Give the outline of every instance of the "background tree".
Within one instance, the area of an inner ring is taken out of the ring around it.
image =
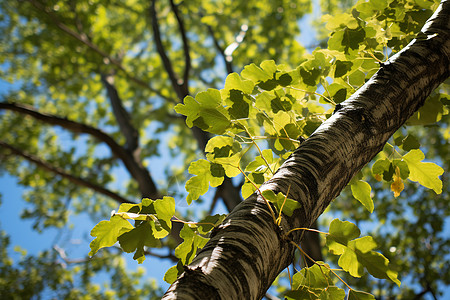
[[[391,2],[360,4],[350,13],[342,13],[351,3],[328,2],[323,8],[337,17],[326,17],[327,29],[334,32],[328,40],[328,49],[334,50],[335,60],[317,50],[312,56],[295,40],[299,33],[298,21],[310,8],[310,2],[260,1],[222,1],[213,4],[196,1],[176,3],[172,1],[99,1],[73,2],[25,1],[14,3],[2,3],[2,78],[12,83],[2,95],[1,140],[2,169],[17,177],[27,189],[24,197],[31,205],[22,215],[35,221],[35,229],[42,230],[50,226],[64,227],[70,211],[89,213],[97,221],[106,218],[118,203],[138,202],[141,197],[156,199],[166,194],[182,200],[187,195],[177,187],[188,178],[187,164],[203,154],[211,135],[199,129],[208,129],[205,124],[197,123],[191,129],[185,126],[185,119],[174,113],[174,108],[184,97],[212,87],[222,88],[226,75],[252,62],[258,65],[268,58],[287,65],[276,69],[282,71],[296,68],[304,86],[302,91],[289,91],[286,100],[301,99],[301,105],[290,104],[292,110],[303,118],[301,123],[284,124],[284,130],[271,130],[261,122],[252,123],[247,138],[265,135],[259,146],[272,148],[275,154],[274,169],[298,144],[294,139],[308,137],[333,110],[335,104],[344,100],[378,69],[377,62],[402,49],[415,35],[437,6],[434,2]],[[343,193],[344,200],[335,201],[335,213],[371,228],[378,220],[389,225],[371,233],[399,271],[400,277],[410,275],[400,290],[388,282],[368,277],[353,284],[383,296],[402,294],[406,297],[440,294],[446,279],[438,275],[447,273],[448,235],[443,235],[448,185],[444,184],[442,197],[412,185],[396,198],[385,189],[390,185],[371,182],[376,205],[375,216],[370,217],[363,207],[351,205],[351,188]],[[4,295],[27,293],[39,294],[49,289],[76,299],[85,293],[105,298],[163,294],[156,287],[135,282],[142,274],[127,274],[120,259],[119,248],[104,249],[90,260],[61,262],[62,252],[46,252],[21,264],[11,265],[8,259],[8,237],[2,237],[2,272],[8,280],[1,283]],[[430,98],[422,111],[409,123],[419,125],[402,129],[394,135],[393,144],[400,152],[420,148],[448,171],[448,98],[444,95],[448,89],[445,85]],[[235,180],[225,179],[215,190],[202,198],[211,202],[208,208],[211,213],[219,199],[231,210],[238,202],[241,185],[245,196],[251,189],[251,183],[243,178]],[[393,156],[387,156],[389,163],[381,165],[381,174],[387,182],[400,182]],[[270,103],[271,118],[282,117],[288,103],[280,96]],[[113,276],[107,287],[99,290],[90,280],[103,269]],[[178,239],[164,239],[161,246],[170,250],[162,259],[172,259]],[[254,147],[241,161],[243,167],[263,157]],[[37,270],[54,269],[56,261],[61,277],[35,275]],[[259,184],[269,174],[249,170],[249,179]],[[202,212],[190,210],[178,218],[200,220]],[[158,168],[158,155],[175,163]],[[33,279],[34,285],[20,283],[23,277]],[[410,268],[415,268],[420,277],[411,276]],[[145,255],[155,254],[152,249],[145,248]],[[235,106],[236,114],[242,111],[241,106]],[[261,88],[269,90],[272,81]],[[279,290],[287,289],[281,280]],[[365,173],[364,180],[373,181]],[[121,174],[118,181],[113,174]]]

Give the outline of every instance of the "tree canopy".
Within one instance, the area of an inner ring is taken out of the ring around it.
[[[161,298],[167,285],[150,280],[142,268],[130,272],[124,260],[131,257],[150,270],[159,259],[172,262],[163,280],[172,284],[232,209],[255,192],[262,195],[275,225],[280,225],[301,206],[289,194],[258,190],[324,121],[347,109],[344,101],[357,92],[381,67],[389,68],[389,59],[413,41],[432,40],[419,32],[439,5],[439,1],[374,0],[364,1],[197,1],[138,1],[53,1],[30,0],[1,2],[1,49],[0,152],[0,174],[15,177],[25,191],[22,196],[27,205],[20,216],[33,221],[33,229],[42,232],[54,227],[69,231],[71,214],[86,214],[97,224],[84,244],[86,257],[67,257],[65,250],[56,245],[36,255],[23,254],[19,261],[11,261],[10,232],[1,232],[0,296],[16,299],[35,297],[120,299],[125,298]],[[296,252],[291,266],[281,273],[266,296],[293,299],[309,296],[336,299],[371,299],[369,293],[380,299],[436,299],[448,289],[450,268],[449,197],[448,171],[450,164],[449,89],[448,80],[432,92],[420,109],[395,133],[377,156],[356,174],[317,222],[320,239],[306,241]],[[303,35],[313,36],[313,44],[304,45],[300,42]],[[315,256],[306,248],[315,244],[322,250]],[[312,18],[313,27],[301,28],[305,18]],[[448,29],[434,35],[442,39],[449,35]]]

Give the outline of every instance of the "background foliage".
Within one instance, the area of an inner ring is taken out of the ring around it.
[[[55,227],[70,231],[70,215],[88,214],[95,223],[108,218],[113,211],[122,200],[138,203],[142,197],[157,199],[165,195],[173,197],[179,220],[200,221],[212,213],[224,213],[236,204],[230,202],[241,190],[244,198],[271,175],[303,138],[307,138],[333,111],[338,103],[345,100],[377,71],[379,64],[408,44],[437,7],[438,2],[396,0],[359,2],[345,1],[216,1],[44,1],[1,2],[1,61],[0,75],[2,79],[0,141],[1,172],[16,178],[25,189],[23,218],[32,220],[34,230],[45,231]],[[388,257],[402,282],[401,286],[366,275],[358,279],[346,278],[352,287],[373,293],[379,298],[438,298],[449,283],[444,275],[449,273],[448,181],[450,138],[448,85],[444,84],[427,101],[421,111],[393,136],[390,143],[333,203],[320,220],[321,227],[327,228],[335,217],[354,222],[377,242],[379,251]],[[21,259],[13,261],[8,233],[1,235],[0,296],[19,299],[34,295],[79,299],[83,297],[109,298],[161,297],[160,283],[148,280],[143,269],[128,272],[122,251],[119,247],[105,248],[89,259],[87,243],[84,258],[67,258],[65,250],[58,247],[46,250],[35,256],[23,253]],[[185,225],[179,234],[185,243],[175,250],[181,239],[175,234],[162,240],[134,245],[132,237],[120,245],[127,252],[135,252],[135,257],[150,270],[159,258],[177,264],[177,257],[185,261],[205,242]],[[421,175],[413,174],[414,164],[423,170],[421,153],[444,169],[445,173],[437,181],[439,170]],[[299,36],[313,34],[300,26],[306,14],[317,27],[313,44],[301,45]],[[291,289],[284,273],[270,291],[279,295]],[[141,203],[141,213],[153,214],[156,203]],[[324,251],[326,263],[337,265],[337,258]],[[199,203],[187,208],[182,203],[199,199]],[[148,175],[154,184],[140,181]],[[238,163],[247,176],[243,177],[237,167]],[[166,213],[167,228],[172,213]],[[210,133],[191,129],[193,125]],[[207,222],[218,222],[218,217]]]

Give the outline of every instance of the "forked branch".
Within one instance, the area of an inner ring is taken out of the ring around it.
[[[45,123],[62,127],[74,133],[83,133],[91,136],[108,145],[112,153],[123,162],[132,177],[136,179],[143,197],[159,198],[159,194],[155,185],[149,173],[139,162],[134,159],[133,155],[115,141],[111,136],[96,128],[88,125],[50,114],[42,113],[35,108],[31,106],[23,104],[15,103],[0,102],[0,109],[4,109],[13,111],[30,116]]]

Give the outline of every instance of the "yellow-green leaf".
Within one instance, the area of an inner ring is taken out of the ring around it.
[[[351,289],[351,290],[349,291],[348,300],[375,300],[375,297],[372,295],[368,293]]]
[[[117,242],[119,235],[134,228],[128,221],[124,219],[119,216],[112,216],[110,221],[102,221],[95,226],[91,231],[91,236],[96,237],[90,244],[91,251],[89,253],[90,256],[94,255],[100,248],[113,246]]]
[[[373,201],[370,195],[371,193],[371,189],[370,185],[366,182],[361,180],[353,181],[352,180],[351,186],[351,190],[353,195],[359,202],[363,204],[366,209],[371,213],[373,212],[374,206]]]
[[[186,199],[189,205],[193,200],[197,200],[201,195],[205,194],[208,190],[210,185],[213,187],[218,187],[223,181],[225,172],[224,170],[222,176],[213,176],[218,174],[212,174],[211,170],[215,170],[218,168],[211,168],[212,165],[209,161],[201,159],[192,163],[191,164],[188,170],[191,174],[198,175],[191,178],[187,181],[185,186],[187,191],[190,192]],[[217,164],[213,164],[213,167],[221,167]]]
[[[434,163],[430,163],[422,162],[425,156],[421,150],[415,149],[406,154],[403,158],[406,162],[410,171],[409,178],[412,181],[418,182],[420,184],[428,188],[433,189],[439,195],[442,191],[442,182],[438,177],[443,174],[444,170],[439,166]]]

